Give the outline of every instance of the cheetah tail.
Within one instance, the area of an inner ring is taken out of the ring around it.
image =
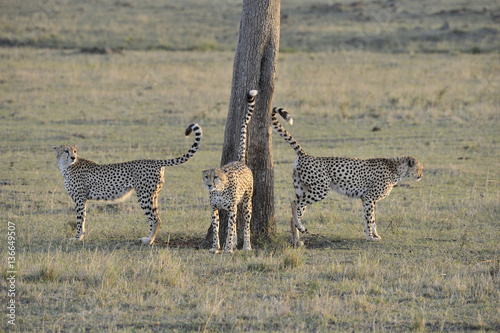
[[[195,138],[193,143],[190,149],[187,153],[180,157],[163,161],[162,160],[162,164],[166,166],[171,166],[181,164],[187,162],[196,152],[199,149],[202,136],[202,130],[200,126],[196,122],[195,124],[191,124],[186,128],[185,133],[186,138],[193,132],[195,133]]]
[[[290,144],[290,145],[295,151],[297,155],[301,156],[308,155],[302,148],[298,142],[287,132],[285,128],[284,129],[276,117],[276,113],[279,113],[288,123],[293,124],[293,120],[291,116],[287,111],[282,108],[274,107],[272,111],[272,125],[274,129],[284,140]]]
[[[246,100],[247,102],[247,111],[245,117],[244,123],[242,125],[241,129],[240,142],[238,154],[238,161],[245,163],[246,144],[247,132],[247,127],[253,113],[255,105],[255,97],[259,92],[256,90],[250,90],[247,94]]]

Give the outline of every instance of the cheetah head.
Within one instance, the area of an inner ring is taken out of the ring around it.
[[[223,169],[218,168],[216,169],[203,170],[203,176],[204,182],[206,186],[209,191],[218,190],[220,190],[224,185],[227,181],[227,177]]]
[[[403,158],[402,165],[400,165],[406,169],[406,171],[402,174],[404,179],[405,178],[413,178],[417,181],[421,179],[423,175],[422,173],[423,169],[423,166],[421,162],[416,158],[411,156],[408,156]]]
[[[66,145],[62,145],[58,147],[53,146],[53,148],[56,154],[57,161],[60,168],[62,170],[66,168],[76,162],[77,158],[77,150],[76,146]]]

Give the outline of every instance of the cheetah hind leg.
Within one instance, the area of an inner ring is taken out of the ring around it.
[[[303,241],[299,241],[299,233],[300,229],[296,226],[298,225],[302,226],[303,231],[300,232],[305,233],[307,233],[307,229],[304,228],[301,223],[300,220],[306,208],[306,206],[303,207],[299,209],[297,209],[296,203],[294,200],[291,205],[292,213],[292,218],[290,223],[292,236],[292,245],[295,247],[300,247],[304,245]]]
[[[303,242],[299,240],[299,232],[294,223],[293,218],[291,218],[290,224],[291,228],[292,238],[292,246],[295,247],[301,247],[305,244]]]
[[[375,222],[374,224],[373,222],[372,231],[374,239],[375,240],[381,240],[381,238],[378,234],[377,231]]]
[[[300,220],[301,214],[303,207],[300,207],[300,205],[297,205],[296,200],[294,200],[291,205],[292,211],[292,217],[294,224],[294,225],[302,234],[307,233],[307,229],[303,226]]]
[[[300,221],[303,212],[305,208],[306,204],[302,201],[306,193],[306,189],[301,182],[297,169],[294,166],[292,173],[294,187],[295,191],[296,199],[291,203],[292,217],[291,227],[292,231],[292,236],[294,245],[296,245],[298,238],[297,229],[302,233],[306,233],[307,231]],[[301,207],[298,209],[296,208]]]
[[[148,237],[142,237],[141,242],[146,245],[153,244],[155,238],[161,224],[161,222],[158,211],[158,202],[157,204],[158,195],[161,189],[161,186],[159,186],[156,192],[151,197],[146,194],[142,194],[139,199],[139,202],[143,211],[148,218],[150,226],[149,235]]]
[[[313,203],[323,200],[329,192],[329,185],[328,181],[322,180],[319,184],[315,185],[317,189],[316,193],[311,193],[308,188],[305,192],[303,187],[298,188],[295,184],[296,190],[296,199],[292,203],[292,215],[295,227],[302,233],[307,233],[307,229],[303,226],[301,222],[301,218],[306,206]]]
[[[250,251],[252,250],[250,239],[250,224],[252,212],[252,197],[251,195],[245,199],[242,206],[243,211],[245,216],[244,237],[243,246],[243,250]],[[236,240],[237,242],[236,232],[235,234],[235,248],[236,246]]]

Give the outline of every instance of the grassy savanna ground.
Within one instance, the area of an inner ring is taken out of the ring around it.
[[[416,55],[351,54],[348,66],[342,53],[288,54],[280,57],[275,105],[285,105],[296,119],[290,130],[310,154],[366,157],[413,154],[425,164],[423,181],[405,182],[376,207],[381,243],[365,242],[360,202],[333,195],[309,208],[304,220],[312,234],[304,236],[306,249],[293,250],[288,245],[289,203],[293,196],[290,172],[295,153],[275,135],[276,211],[279,233],[271,244],[254,244],[254,252],[215,256],[196,248],[209,226],[210,214],[200,169],[219,165],[232,68],[231,52],[127,52],[122,55],[84,55],[70,51],[17,48],[1,50],[1,188],[2,234],[7,235],[7,220],[17,224],[17,330],[34,331],[176,330],[185,331],[268,330],[286,331],[305,330],[499,330],[499,234],[498,109],[498,55]],[[204,129],[202,148],[188,164],[166,169],[166,184],[160,198],[160,214],[163,220],[157,246],[141,246],[139,239],[147,233],[148,225],[134,197],[119,205],[88,204],[88,234],[81,244],[67,241],[76,232],[73,205],[64,188],[51,146],[65,143],[78,144],[81,156],[102,163],[135,159],[179,156],[191,145],[191,139],[183,139],[183,128],[196,120]],[[2,329],[10,328],[3,317]]]
[[[234,43],[239,19],[238,6],[228,1],[214,2],[225,6],[213,11],[198,2],[182,2],[190,20],[189,29],[182,30],[180,11],[168,20],[159,18],[161,8],[125,2],[27,2],[24,7],[11,0],[2,4],[0,31],[6,44],[28,44],[42,48],[0,48],[0,235],[6,240],[8,220],[16,224],[16,330],[23,331],[354,331],[500,331],[500,228],[499,116],[500,94],[498,40],[488,39],[488,34],[465,40],[412,41],[405,33],[429,29],[430,33],[469,36],[470,31],[495,29],[496,3],[450,1],[409,3],[393,17],[376,36],[365,34],[361,42],[349,41],[350,31],[355,36],[366,27],[355,18],[360,8],[341,2],[342,13],[331,3],[302,6],[292,1],[283,3],[282,46],[288,51],[312,49],[325,52],[280,54],[274,104],[288,108],[296,123],[287,127],[309,154],[362,157],[414,155],[424,163],[424,177],[419,183],[405,181],[377,205],[376,218],[382,242],[367,243],[364,239],[361,202],[333,194],[308,208],[303,220],[311,233],[303,237],[305,248],[295,249],[288,247],[290,208],[293,193],[290,172],[296,155],[276,134],[274,138],[275,179],[275,204],[278,233],[270,243],[253,242],[253,252],[214,256],[199,248],[211,219],[200,170],[219,165],[230,90],[233,52],[223,42],[222,27],[231,26],[227,43]],[[190,147],[192,138],[183,139],[183,131],[190,122],[198,122],[203,128],[202,149],[186,164],[165,169],[166,183],[159,200],[162,223],[156,245],[142,246],[139,239],[147,234],[148,224],[134,197],[116,206],[89,202],[87,216],[87,236],[81,243],[67,241],[76,232],[73,204],[66,192],[51,146],[66,143],[78,145],[80,156],[100,163],[179,156]],[[82,54],[79,47],[129,47],[121,54]],[[323,20],[304,20],[312,14],[333,16],[341,24],[326,27]],[[363,16],[379,13],[387,7],[366,1]],[[329,30],[334,48],[323,48],[322,31],[338,28],[338,35]],[[378,38],[392,41],[395,34],[403,43],[376,48]],[[12,331],[4,308],[0,328]],[[10,300],[6,294],[7,282],[2,278],[2,305]],[[286,25],[300,13],[306,24]],[[176,19],[173,32],[158,25]],[[1,241],[0,250],[7,258],[7,241]],[[440,30],[444,14],[451,28]],[[308,45],[290,36],[308,36]],[[0,270],[5,278],[8,271],[5,258]],[[213,45],[205,34],[212,33],[216,41]],[[140,37],[157,39],[139,44]],[[193,51],[165,52],[156,48]],[[345,48],[332,54],[343,40]],[[36,42],[23,42],[30,36],[36,37]],[[490,54],[471,54],[490,50]]]
[[[28,45],[40,47],[61,47],[74,48],[103,47],[137,49],[196,50],[234,50],[241,14],[241,0],[219,0],[207,1],[193,0],[173,1],[155,0],[135,1],[119,0],[93,1],[61,0],[24,0],[21,6],[17,0],[4,0],[1,5],[0,22],[0,43],[7,45]],[[374,50],[388,52],[431,52],[448,53],[450,50],[471,53],[498,51],[500,45],[499,33],[500,7],[497,0],[472,1],[468,0],[414,1],[318,1],[288,0],[281,3],[281,51],[331,51]]]

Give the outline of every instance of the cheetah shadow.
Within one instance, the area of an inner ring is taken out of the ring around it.
[[[305,249],[318,249],[347,250],[352,250],[364,248],[369,244],[377,244],[369,242],[362,238],[343,238],[339,236],[314,234],[306,234],[301,237]],[[190,236],[178,234],[170,234],[167,238],[157,237],[154,242],[154,246],[166,248],[191,249],[198,250],[208,250],[211,246],[210,242],[207,242],[206,238],[201,236]],[[279,235],[280,240],[278,242],[284,245],[291,246],[289,237],[282,237],[285,235]],[[259,243],[260,244],[251,244],[256,249],[267,246]],[[238,242],[238,249],[241,250],[242,242]],[[276,246],[278,244],[266,244],[271,246]]]
[[[207,246],[205,237],[197,236],[190,236],[179,234],[169,234],[166,239],[160,236],[156,237],[154,242],[154,246],[165,248],[191,249],[198,250],[202,250],[210,248]]]
[[[302,235],[300,239],[303,242],[305,249],[329,249],[343,251],[347,250],[347,251],[356,249],[365,248],[368,243],[365,239],[361,238],[343,238],[339,236],[329,235],[314,234],[308,233],[309,234]]]

